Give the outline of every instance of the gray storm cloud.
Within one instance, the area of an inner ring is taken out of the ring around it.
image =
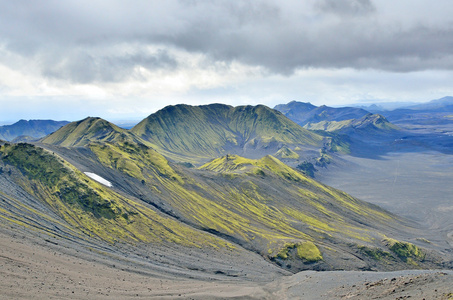
[[[363,16],[369,13],[375,12],[376,9],[373,3],[369,0],[321,0],[314,5],[318,8],[323,12],[338,14],[343,15],[359,15]]]
[[[296,70],[307,68],[338,68],[371,69],[398,72],[407,72],[431,69],[453,70],[453,13],[445,14],[434,23],[430,21],[438,16],[428,15],[437,6],[439,11],[453,10],[446,0],[428,4],[432,7],[423,12],[421,5],[410,5],[421,1],[404,1],[392,10],[392,1],[350,0],[292,1],[220,1],[59,1],[0,1],[0,48],[4,55],[1,62],[6,65],[18,64],[18,60],[33,60],[37,73],[50,78],[56,78],[82,83],[97,81],[114,82],[137,76],[133,68],[140,66],[149,70],[163,69],[172,70],[179,68],[181,61],[170,49],[203,55],[208,60],[224,62],[236,62],[253,66],[261,66],[270,73],[290,75]],[[408,6],[400,12],[394,10],[401,9],[403,2]],[[413,18],[407,19],[408,11],[412,12]],[[114,54],[110,49],[119,49]]]

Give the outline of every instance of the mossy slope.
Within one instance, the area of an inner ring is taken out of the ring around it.
[[[184,222],[196,228],[213,233],[254,251],[280,264],[284,264],[284,260],[277,255],[286,244],[303,245],[293,247],[291,269],[296,270],[309,269],[356,268],[352,266],[337,265],[338,261],[335,257],[340,253],[347,254],[351,241],[379,246],[385,229],[401,226],[398,220],[392,215],[374,206],[360,201],[342,192],[321,184],[291,168],[271,155],[255,160],[234,155],[227,155],[209,162],[197,169],[189,169],[170,163],[160,154],[144,145],[138,146],[122,143],[90,144],[91,151],[96,154],[100,163],[115,172],[122,172],[129,184],[124,186],[124,192],[135,196]]]
[[[175,243],[190,247],[226,247],[234,248],[231,244],[204,233],[195,230],[177,221],[157,213],[144,205],[118,194],[112,190],[90,179],[65,161],[44,149],[28,144],[20,144],[14,145],[6,144],[0,147],[0,156],[4,164],[10,168],[10,173],[18,185],[47,205],[59,215],[70,225],[86,234],[103,240],[112,243],[119,241],[134,243],[138,242],[169,243]]]
[[[91,168],[105,171],[115,188],[108,188],[88,178],[63,159],[42,148],[26,144],[5,144],[0,149],[2,163],[12,171],[11,178],[26,191],[46,204],[76,230],[111,243],[119,241],[131,243],[174,243],[189,247],[222,247],[233,248],[237,244],[260,254],[267,259],[292,270],[315,269],[322,270],[367,268],[361,258],[369,257],[368,253],[359,251],[355,245],[365,245],[369,248],[382,247],[381,241],[389,229],[398,230],[402,225],[394,216],[374,206],[360,201],[342,192],[321,184],[291,168],[271,155],[255,160],[233,155],[228,155],[214,160],[196,169],[170,163],[166,158],[148,146],[125,141],[121,142],[88,143],[89,156],[79,158],[82,165],[84,159],[89,160]],[[395,254],[397,265],[413,264],[414,258],[406,259]],[[389,268],[384,264],[374,263],[383,269]],[[150,204],[161,211],[157,212],[146,204]],[[356,256],[349,255],[350,251],[358,251]],[[83,156],[87,151],[77,152]]]

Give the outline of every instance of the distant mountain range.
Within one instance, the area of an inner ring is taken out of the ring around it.
[[[311,130],[322,130],[330,132],[335,132],[345,134],[355,134],[359,133],[368,134],[376,133],[381,134],[385,134],[391,131],[400,129],[395,125],[389,122],[384,116],[377,114],[372,114],[370,113],[360,118],[341,121],[323,121],[316,123],[307,123],[304,127]]]
[[[11,125],[0,126],[0,139],[11,141],[18,137],[25,136],[37,139],[45,136],[55,131],[70,122],[64,121],[42,120],[21,120]]]
[[[380,113],[387,117],[389,121],[399,124],[408,124],[433,125],[448,124],[453,122],[453,97],[448,96],[422,104],[413,105],[389,111],[383,111]]]
[[[426,103],[419,104],[406,107],[404,107],[408,109],[419,110],[425,110],[442,112],[446,111],[451,112],[453,112],[453,97],[449,96],[438,99],[430,101]]]
[[[370,113],[362,108],[348,107],[335,108],[323,105],[318,107],[308,103],[292,101],[287,104],[279,104],[273,108],[281,112],[290,119],[300,125],[303,126],[309,123],[317,123],[323,121],[340,121],[354,119],[358,119]]]
[[[387,120],[384,116],[377,114],[373,114],[361,108],[348,107],[334,108],[335,107],[321,106],[317,107],[309,103],[292,101],[287,104],[276,105],[275,109],[280,111],[293,121],[307,129],[316,131],[317,133],[330,138],[343,148],[362,152],[367,146],[363,142],[364,138],[369,141],[374,140],[379,136],[384,137],[391,135],[393,140],[393,135],[390,133],[394,133],[400,129]],[[329,145],[329,148],[336,148],[335,145]],[[333,136],[327,133],[335,134]]]

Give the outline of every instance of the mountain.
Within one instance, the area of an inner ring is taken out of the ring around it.
[[[160,256],[160,265],[174,268],[170,262],[176,258],[180,267],[241,276],[241,272],[230,270],[240,268],[244,257],[261,256],[256,265],[268,269],[273,265],[294,272],[307,269],[325,270],[346,269],[370,269],[391,270],[418,266],[431,267],[438,266],[439,260],[427,245],[420,247],[406,240],[417,241],[409,223],[373,205],[368,204],[318,182],[289,167],[273,156],[251,159],[233,155],[226,155],[213,160],[196,169],[188,169],[170,162],[156,151],[143,144],[119,141],[90,143],[83,147],[59,147],[47,143],[48,150],[28,144],[6,144],[0,147],[0,188],[2,186],[0,220],[26,230],[28,226],[43,234],[54,235],[56,229],[60,239],[94,243],[97,239],[108,257],[113,250],[116,256],[130,254],[139,255],[135,260],[147,261],[148,254],[167,249]],[[225,257],[217,270],[209,271],[209,256],[224,253]],[[251,265],[246,268],[247,272],[260,272]],[[192,261],[191,256],[204,258]],[[69,162],[75,160],[78,167]]]
[[[362,108],[348,107],[335,108],[326,106],[325,105],[317,107],[309,103],[306,103],[293,101],[286,104],[282,104],[275,106],[275,109],[281,112],[290,119],[302,126],[303,126],[309,123],[317,123],[323,121],[340,121],[360,118],[370,113]]]
[[[287,104],[280,104],[275,106],[274,109],[279,111],[281,112],[290,119],[299,124],[304,121],[304,116],[308,114],[308,113],[317,108],[317,107],[313,105],[310,103],[299,102],[295,101],[292,101]]]
[[[354,119],[341,121],[324,121],[317,123],[308,123],[303,127],[318,132],[326,136],[326,141],[329,136],[332,143],[326,143],[326,149],[343,149],[341,152],[349,154],[353,156],[376,158],[385,153],[393,150],[395,146],[395,141],[399,141],[405,137],[407,133],[397,126],[391,123],[382,115],[370,113],[358,119]],[[320,164],[321,157],[315,161],[316,165],[326,166],[324,163]]]
[[[166,156],[183,160],[189,158],[203,161],[229,153],[233,153],[248,156],[260,157],[266,154],[274,153],[284,145],[297,145],[313,147],[319,147],[323,140],[321,136],[302,128],[277,111],[262,105],[254,106],[240,106],[236,107],[220,104],[212,104],[213,105],[195,106],[183,105],[169,106],[151,115],[131,129],[132,133],[146,141]]]
[[[102,119],[92,117],[70,123],[35,143],[0,143],[0,230],[12,228],[23,235],[33,236],[39,234],[59,247],[82,249],[95,253],[111,264],[113,258],[142,270],[149,265],[152,275],[183,274],[211,280],[220,276],[243,279],[282,275],[303,270],[391,270],[413,268],[442,268],[451,257],[448,253],[439,254],[440,246],[421,239],[424,232],[416,224],[319,182],[284,163],[290,161],[303,167],[310,164],[322,167],[333,161],[329,151],[335,148],[347,148],[338,132],[325,132],[322,136],[299,126],[277,111],[261,105],[235,107],[219,104],[199,106],[180,105],[167,107],[151,115],[128,131]],[[394,129],[382,116],[369,114],[342,127],[348,133],[350,129],[363,136]],[[306,160],[306,156],[314,155],[316,160]],[[187,162],[198,162],[197,167]]]
[[[17,137],[22,136],[28,136],[37,139],[45,136],[55,131],[61,127],[69,123],[70,122],[64,121],[42,120],[21,120],[11,125],[0,126],[0,138],[9,141],[11,141]]]
[[[444,111],[453,112],[453,97],[449,96],[445,96],[447,97],[439,98],[441,99],[432,100],[426,103],[418,104],[404,107],[403,109],[419,110],[442,112]]]
[[[426,103],[408,106],[403,108],[395,109],[396,110],[382,112],[390,121],[397,124],[413,126],[414,125],[447,125],[452,123],[453,105],[453,97],[444,97],[440,99],[430,101]]]
[[[283,147],[277,151],[274,156],[280,159],[297,159],[301,156],[291,149],[287,147]]]
[[[103,119],[94,117],[89,117],[80,121],[69,123],[55,132],[41,139],[42,143],[62,146],[67,147],[76,147],[85,146],[91,142],[105,142],[109,141],[111,142],[119,140],[122,141],[129,140],[133,140],[133,138],[127,130],[119,128],[119,127]]]
[[[358,119],[354,119],[342,121],[324,121],[317,123],[307,123],[304,127],[311,130],[321,130],[346,134],[360,133],[365,134],[382,134],[394,131],[399,129],[397,126],[389,122],[384,116],[377,114],[372,114],[370,113]]]

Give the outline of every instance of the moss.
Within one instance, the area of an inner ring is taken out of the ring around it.
[[[252,173],[257,172],[261,177],[265,170],[270,172],[279,177],[292,181],[306,181],[306,177],[302,174],[293,169],[274,157],[269,155],[257,160],[241,157],[237,155],[227,155],[211,161],[198,168],[201,169],[209,170],[221,173],[241,173],[248,172]],[[257,170],[258,167],[261,171]]]
[[[375,260],[379,260],[378,261],[391,256],[389,252],[384,251],[380,248],[363,246],[358,246],[358,248],[360,251],[362,253]]]
[[[259,176],[265,176],[265,175],[264,171],[260,168],[256,167],[258,168],[254,168],[252,171],[252,174]]]
[[[286,243],[279,251],[275,257],[285,260],[289,259],[291,255],[290,253],[295,250],[295,258],[300,259],[304,261],[309,263],[316,262],[323,259],[322,255],[317,246],[313,242],[309,241],[303,241],[305,242],[293,243]]]
[[[134,137],[126,130],[122,129],[111,123],[99,118],[89,117],[80,121],[70,123],[44,138],[41,142],[48,144],[58,145],[66,147],[76,147],[85,146],[94,141],[113,142],[121,142],[134,140]]]
[[[325,153],[321,152],[319,157],[316,159],[316,163],[315,164],[320,167],[327,167],[328,164],[330,164],[332,159],[331,156],[330,156]]]
[[[323,259],[322,255],[320,251],[316,245],[313,242],[309,241],[305,241],[307,242],[298,243],[297,246],[297,257],[308,262],[315,262]]]
[[[307,161],[305,161],[301,163],[295,167],[304,173],[304,174],[313,178],[315,177],[315,172],[316,170],[313,164]]]
[[[408,258],[404,258],[406,259],[406,263],[410,265],[415,266],[416,266],[417,268],[418,264],[415,260],[410,257],[406,257]]]
[[[89,146],[92,151],[98,158],[101,163],[107,166],[118,170],[141,181],[149,180],[153,173],[156,176],[167,178],[183,183],[183,179],[181,177],[169,164],[165,158],[154,150],[145,145],[128,142],[122,143],[102,143],[104,144],[94,143],[90,144]]]
[[[350,220],[342,217],[344,212],[356,218],[366,217],[381,222],[387,222],[391,217],[383,211],[377,210],[342,192],[321,184],[287,166],[272,156],[267,156],[257,160],[242,158],[236,155],[229,155],[214,160],[199,168],[220,172],[219,176],[227,176],[224,174],[236,174],[235,180],[230,184],[234,186],[240,180],[246,182],[247,178],[246,174],[252,174],[258,167],[268,177],[268,181],[279,188],[284,185],[286,190],[292,197],[299,198],[292,206],[280,206],[275,198],[266,200],[266,192],[261,195],[259,189],[244,189],[238,193],[233,193],[228,197],[217,196],[226,207],[255,222],[263,225],[269,229],[277,230],[282,233],[285,238],[296,238],[302,234],[302,228],[318,232],[317,237],[326,236],[345,236],[365,242],[371,242],[370,233],[358,222],[353,225]],[[314,240],[313,236],[303,232],[306,240]],[[240,231],[251,227],[248,225],[243,227]],[[203,189],[210,189],[210,187],[203,187]],[[265,239],[270,238],[267,233]],[[235,201],[230,201],[230,197]]]
[[[295,248],[295,244],[284,244],[286,245],[282,248],[280,250],[277,255],[278,258],[283,259],[288,259],[288,255],[290,250],[293,248]]]
[[[307,224],[318,229],[320,229],[324,231],[337,231],[337,230],[333,228],[326,223],[322,221],[318,218],[313,217],[299,211],[293,209],[287,208],[283,208],[283,212],[289,216]]]
[[[399,241],[389,238],[385,238],[384,241],[389,249],[402,259],[407,261],[408,262],[412,261],[413,259],[421,261],[424,260],[425,256],[425,252],[415,245],[411,243]]]

